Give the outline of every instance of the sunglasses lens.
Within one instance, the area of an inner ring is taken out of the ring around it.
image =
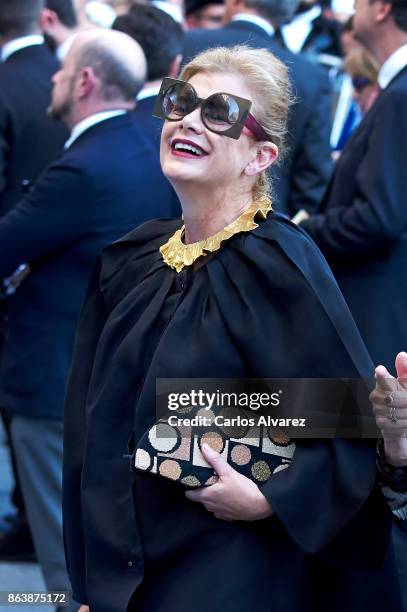
[[[218,93],[211,96],[205,101],[202,107],[202,115],[204,123],[206,124],[208,128],[216,132],[222,132],[227,130],[239,120],[240,111],[239,106],[235,98],[227,94],[222,94]]]
[[[352,82],[353,86],[356,91],[361,91],[368,85],[372,85],[371,80],[366,77],[361,77],[363,76],[359,77],[353,77]]]
[[[176,120],[180,119],[192,111],[196,105],[194,90],[187,84],[183,84],[179,83],[172,86],[164,92],[162,100],[162,109],[164,114],[168,119]]]

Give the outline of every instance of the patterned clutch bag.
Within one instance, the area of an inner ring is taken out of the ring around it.
[[[295,444],[280,430],[265,426],[252,425],[253,420],[244,410],[228,408],[222,409],[217,417],[210,411],[203,409],[182,408],[169,417],[161,419],[144,434],[136,446],[132,455],[132,469],[157,475],[180,483],[188,488],[192,488],[214,484],[217,479],[216,473],[205,460],[201,452],[201,444],[206,444],[221,454],[232,467],[258,484],[267,481],[273,473],[288,467],[294,454]]]

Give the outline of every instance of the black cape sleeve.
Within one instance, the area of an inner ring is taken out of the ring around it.
[[[91,379],[95,369],[95,356],[102,332],[114,306],[151,271],[153,261],[157,263],[161,260],[158,247],[166,240],[166,236],[180,225],[182,221],[173,219],[147,222],[121,239],[105,248],[95,265],[79,320],[65,399],[64,424],[63,501],[63,516],[65,551],[68,571],[75,601],[84,604],[88,601],[86,586],[86,528],[81,506],[82,501],[81,484],[83,476],[88,433],[87,420],[87,407]]]
[[[208,274],[227,327],[238,349],[246,358],[255,378],[351,378],[373,377],[374,367],[343,297],[323,256],[307,234],[278,215],[273,215],[257,229],[235,241],[208,267]],[[375,441],[338,439],[324,440],[298,439],[296,451],[290,468],[273,474],[269,481],[260,487],[278,517],[292,537],[306,553],[318,553],[337,561],[345,560],[364,567],[380,567],[388,535],[389,517],[376,483]],[[355,552],[350,558],[349,545]]]
[[[89,384],[91,378],[97,344],[108,315],[108,311],[99,288],[100,260],[95,266],[90,282],[87,296],[81,314],[75,342],[72,365],[68,383],[65,401],[64,428],[63,498],[63,518],[65,551],[67,566],[72,588],[74,600],[82,604],[87,604],[86,581],[86,559],[83,520],[81,510],[81,481],[87,433],[86,424],[86,406]]]
[[[306,233],[278,215],[271,214],[256,230],[232,237],[198,273],[197,282],[192,284],[191,291],[198,287],[200,292],[194,301],[194,321],[201,311],[209,327],[211,312],[221,313],[224,328],[243,357],[253,378],[353,378],[373,376],[374,368],[345,302],[325,260],[316,246]],[[305,552],[320,555],[326,559],[366,568],[381,567],[391,518],[376,484],[375,442],[337,439],[329,440],[298,440],[296,452],[289,468],[276,473],[261,488],[278,518],[291,536]],[[67,508],[80,500],[80,474],[85,442],[85,409],[88,383],[92,372],[93,357],[98,338],[108,312],[140,283],[151,280],[157,291],[164,292],[168,283],[165,278],[173,273],[163,263],[158,249],[181,222],[158,221],[146,224],[105,251],[102,257],[102,273],[98,284],[96,271],[80,324],[70,384],[68,388],[65,443],[69,458],[65,471],[64,500]],[[71,568],[84,566],[84,546],[79,517],[74,523],[75,511],[71,511],[65,522],[68,561],[75,597],[80,600],[86,595],[84,587],[85,570],[73,573]]]

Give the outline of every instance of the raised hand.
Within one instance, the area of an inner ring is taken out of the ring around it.
[[[384,366],[378,366],[375,371],[376,381],[376,387],[370,397],[372,403],[377,425],[381,432],[383,438],[386,457],[388,461],[394,465],[407,465],[407,353],[403,352],[397,355],[395,365],[398,378],[393,377]]]

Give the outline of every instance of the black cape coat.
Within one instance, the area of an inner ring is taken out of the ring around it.
[[[185,269],[178,274],[164,263],[159,249],[181,224],[181,220],[159,220],[145,224],[105,250],[93,276],[81,317],[66,402],[64,477],[64,516],[67,559],[75,600],[89,603],[92,612],[124,612],[127,608],[139,612],[252,612],[347,611],[401,609],[387,541],[391,516],[376,485],[374,444],[368,441],[334,440],[297,440],[297,448],[290,468],[274,474],[261,488],[274,509],[274,516],[258,522],[223,522],[199,505],[186,499],[182,487],[158,477],[131,473],[123,456],[132,433],[137,441],[155,421],[155,387],[157,378],[356,377],[373,375],[373,366],[324,257],[304,231],[272,213],[255,230],[235,235],[199,270]]]

